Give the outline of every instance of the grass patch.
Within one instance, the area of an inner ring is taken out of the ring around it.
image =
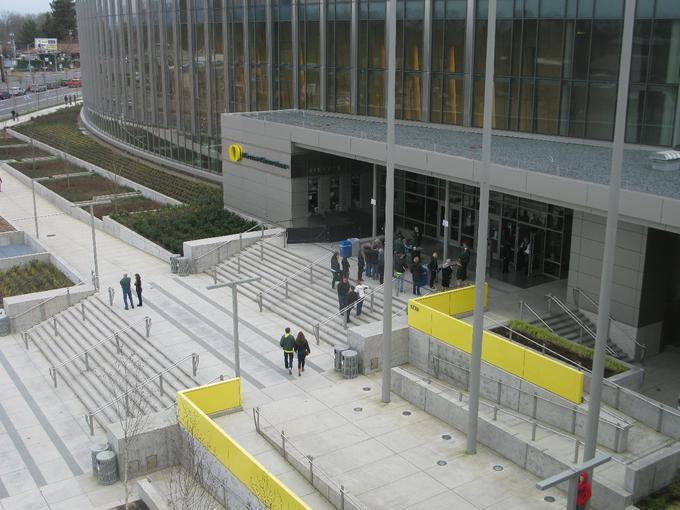
[[[680,510],[680,470],[676,472],[674,479],[669,486],[651,495],[636,503],[636,506],[641,510]]]
[[[94,214],[97,218],[101,219],[105,216],[109,215],[126,213],[131,212],[138,212],[154,210],[158,210],[166,206],[142,196],[135,197],[131,197],[116,200],[110,204],[95,206],[94,209]],[[83,206],[82,208],[89,212],[89,206]]]
[[[33,148],[29,145],[21,147],[0,147],[0,160],[19,159],[48,156],[48,153],[37,148]]]
[[[509,328],[530,338],[536,342],[583,366],[588,369],[592,369],[593,350],[585,346],[570,341],[553,333],[547,329],[535,326],[519,320],[513,320],[508,323]],[[608,356],[605,359],[605,377],[609,377],[626,371],[627,367],[615,359]],[[539,350],[536,345],[516,335],[512,335],[505,327],[494,328],[493,331],[535,350]],[[551,355],[547,351],[546,355]]]
[[[256,224],[224,209],[220,205],[207,204],[165,208],[160,210],[136,214],[123,213],[113,214],[112,218],[148,239],[173,253],[182,253],[182,243],[190,240],[228,235],[244,231]]]
[[[1,146],[14,145],[23,144],[24,142],[15,138],[8,136],[4,136],[6,137],[0,137],[0,148]]]
[[[63,160],[57,159],[50,160],[41,160],[33,162],[29,162],[13,163],[11,166],[17,170],[30,178],[50,177],[63,174],[83,172],[86,170]]]
[[[15,267],[3,272],[0,271],[0,304],[2,304],[2,298],[43,291],[72,286],[73,282],[54,266],[50,264],[38,261],[32,261],[28,265]]]

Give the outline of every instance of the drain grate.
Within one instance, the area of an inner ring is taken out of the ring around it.
[[[502,469],[504,469],[502,465],[494,465],[493,468],[493,470],[499,472],[504,470]]]
[[[403,411],[402,414],[404,416],[410,416],[412,413],[409,411]]]
[[[449,440],[453,437],[452,436],[448,434],[444,434],[440,437],[444,440]]]
[[[371,389],[371,387],[363,387],[362,390],[366,392],[370,391]]]
[[[552,496],[545,496],[544,499],[544,501],[551,503],[555,502],[555,498]]]
[[[362,407],[356,407],[353,409],[355,412],[359,412],[363,411],[363,408]]]

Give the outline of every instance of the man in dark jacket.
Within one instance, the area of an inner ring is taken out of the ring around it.
[[[342,282],[338,283],[337,289],[339,306],[339,310],[342,310],[347,304],[348,295],[350,288],[347,278],[343,276],[341,281]]]
[[[437,274],[439,269],[438,264],[437,252],[433,252],[433,253],[427,267],[429,272],[429,287],[434,290],[434,285],[437,280]]]
[[[346,321],[351,323],[350,317],[350,313],[358,299],[358,295],[353,286],[351,286],[349,291],[347,295],[347,300]]]
[[[128,310],[128,299],[130,307],[134,309],[134,303],[132,298],[131,289],[131,280],[126,272],[120,281],[124,302],[125,310]]]
[[[365,259],[361,249],[359,252],[357,256],[357,278],[358,282],[362,282],[363,280],[363,273],[365,265]]]
[[[339,254],[337,251],[333,253],[331,260],[331,267],[330,267],[332,275],[332,288],[335,288],[335,283],[340,281],[340,264],[338,258]]]
[[[280,338],[280,346],[282,347],[284,355],[284,363],[285,367],[289,372],[289,374],[292,374],[293,363],[293,359],[295,348],[295,338],[290,333],[290,328],[286,327],[284,335]]]
[[[341,263],[342,271],[342,275],[345,277],[349,278],[350,266],[350,265],[349,261],[347,257],[343,257]]]

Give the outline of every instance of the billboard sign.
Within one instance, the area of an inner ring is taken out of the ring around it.
[[[57,39],[53,38],[35,38],[34,43],[35,41],[35,46],[36,50],[49,51],[57,51]]]

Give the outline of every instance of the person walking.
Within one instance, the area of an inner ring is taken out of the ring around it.
[[[382,285],[384,281],[384,251],[382,247],[378,249],[378,261],[377,268],[379,280],[380,285]]]
[[[305,364],[305,359],[311,352],[308,342],[303,332],[301,330],[297,336],[295,340],[294,349],[297,356],[298,364],[298,375],[301,376],[301,373],[304,372]]]
[[[362,250],[359,250],[359,252],[357,256],[357,281],[362,283],[363,279],[363,275],[365,264],[365,259]]]
[[[347,257],[342,257],[341,264],[342,272],[342,276],[349,278],[350,274],[350,265],[349,261]]]
[[[69,97],[70,96],[66,95],[64,97],[64,105],[68,105],[69,103]]]
[[[356,315],[357,317],[361,315],[362,311],[363,304],[369,290],[369,286],[363,283],[359,283],[359,284],[355,286],[355,290],[358,299],[356,303]]]
[[[339,310],[341,310],[347,306],[347,299],[350,288],[347,278],[343,276],[341,281],[342,282],[338,283],[337,290],[338,296]]]
[[[434,286],[437,280],[437,275],[439,270],[438,263],[438,256],[436,252],[433,253],[427,267],[429,272],[429,287],[434,290]]]
[[[125,310],[128,310],[129,307],[130,306],[134,310],[134,304],[131,292],[131,280],[126,272],[123,277],[120,281],[120,285],[122,290]],[[129,301],[129,306],[128,305],[128,299]]]
[[[453,264],[451,259],[447,259],[441,269],[442,275],[442,288],[447,289],[450,287],[450,284],[453,273]]]
[[[358,295],[355,289],[355,287],[351,286],[347,296],[346,313],[346,322],[351,322],[350,317],[350,313],[358,299]]]
[[[15,113],[15,122],[18,122],[19,120],[19,113],[18,109]]]
[[[577,497],[576,506],[577,510],[585,510],[586,507],[592,495],[591,485],[589,481],[587,472],[581,472],[579,475],[579,480],[577,488]]]
[[[284,356],[284,366],[292,376],[293,358],[295,350],[295,339],[290,333],[290,327],[286,327],[283,335],[280,340],[280,346],[283,350]]]
[[[368,246],[366,256],[366,260],[368,265],[368,269],[367,273],[372,279],[376,279],[378,275],[378,250],[372,246]]]
[[[396,253],[394,259],[394,274],[397,279],[397,283],[399,287],[399,292],[403,294],[404,279],[405,273],[407,269],[407,265],[406,258],[404,253]]]
[[[412,292],[415,296],[419,294],[419,288],[417,294],[417,289],[418,285],[420,269],[419,268],[420,264],[420,260],[418,258],[414,258],[410,268],[411,272],[412,280]]]
[[[335,283],[340,281],[340,264],[338,258],[339,254],[336,250],[332,256],[330,265],[332,276],[332,288],[335,288]]]
[[[135,279],[134,284],[136,292],[138,299],[138,305],[139,307],[143,306],[142,299],[142,285],[141,278],[139,274],[135,274]]]
[[[15,110],[11,110],[11,113],[12,121],[16,121],[16,112]]]

